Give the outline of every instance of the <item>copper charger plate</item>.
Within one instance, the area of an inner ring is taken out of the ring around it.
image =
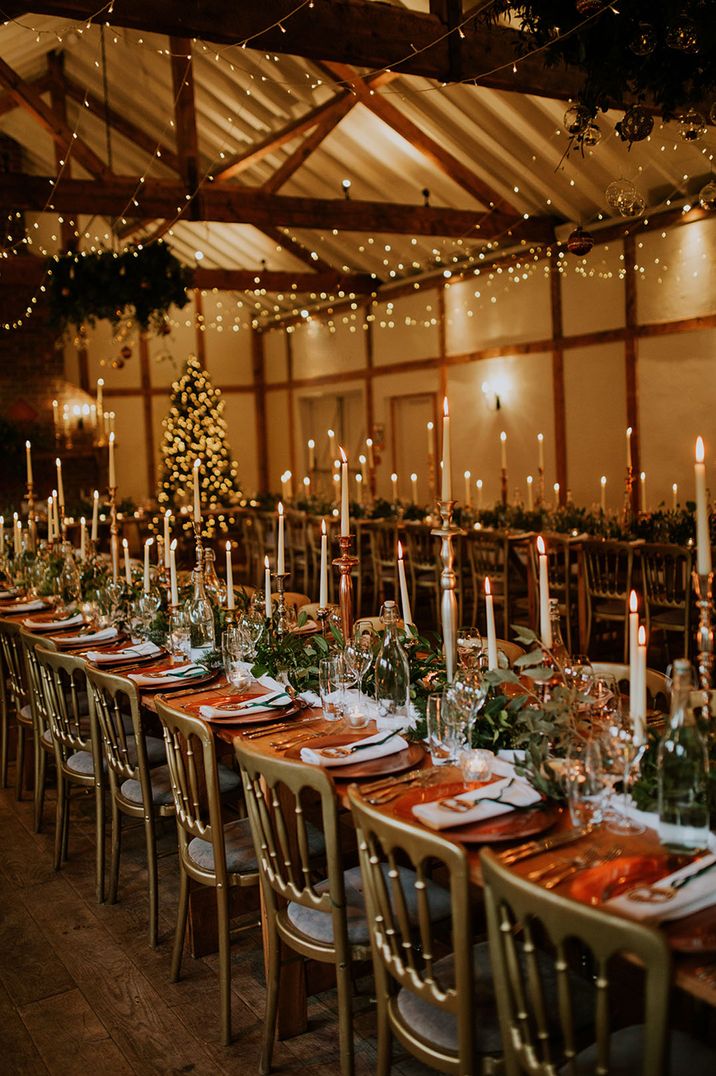
[[[400,773],[415,767],[424,759],[426,752],[422,745],[417,743],[410,743],[406,749],[375,759],[336,766],[322,767],[338,780],[352,780]],[[358,742],[356,732],[346,732],[326,736],[303,744],[296,744],[284,752],[286,758],[300,759],[303,747],[318,751],[328,747],[341,746]]]
[[[60,650],[100,649],[104,651],[105,647],[117,645],[124,640],[126,641],[126,636],[120,631],[117,636],[113,637],[111,640],[99,641],[95,645],[91,639],[84,638],[70,641],[62,634],[52,634],[47,637],[57,645]]]
[[[109,661],[95,662],[96,667],[100,669],[110,669],[122,666],[144,665],[162,660],[169,652],[161,646],[158,652],[143,656],[129,655],[116,657]],[[126,647],[126,642],[116,642],[110,645],[99,644],[95,647],[88,648],[100,650],[105,654],[112,655],[118,650],[120,651]]]
[[[187,690],[197,686],[209,683],[217,677],[218,673],[214,671],[210,671],[195,677],[191,677],[178,679],[174,682],[157,682],[156,685],[144,683],[136,684],[137,688],[142,692],[159,692],[164,693],[176,690]],[[158,680],[160,675],[165,675],[170,669],[157,670]],[[150,675],[145,673],[141,675]]]
[[[552,804],[518,809],[481,821],[470,822],[439,830],[440,835],[467,843],[494,843],[516,840],[542,833],[554,826],[561,814],[561,807]],[[457,796],[490,782],[453,782],[440,785],[431,785],[423,789],[412,789],[407,791],[396,800],[391,809],[399,816],[414,823],[419,821],[411,810],[415,805]]]
[[[265,724],[292,717],[299,713],[302,708],[294,703],[290,703],[281,708],[261,713],[241,712],[224,716],[207,717],[199,712],[200,708],[204,706],[221,706],[222,701],[235,704],[239,702],[262,697],[254,692],[235,693],[221,692],[213,696],[197,698],[187,697],[182,703],[182,708],[195,711],[205,720],[212,724],[231,725],[252,725]]]
[[[670,946],[674,951],[686,954],[716,953],[716,909],[713,905],[663,926]]]

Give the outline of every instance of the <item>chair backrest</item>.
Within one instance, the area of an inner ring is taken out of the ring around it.
[[[332,783],[328,775],[320,768],[254,751],[245,743],[236,743],[235,750],[240,764],[248,814],[268,914],[275,915],[278,909],[277,897],[332,915],[336,950],[340,959],[348,956],[345,893],[338,822],[338,807]],[[306,807],[317,799],[320,806],[320,824],[325,842],[328,884],[324,892],[317,892],[307,829]]]
[[[309,604],[310,600],[308,596],[299,592],[286,591],[284,594],[284,598],[286,606],[295,608],[297,613],[303,605]],[[275,593],[272,595],[274,603],[276,602],[279,594]]]
[[[26,672],[29,697],[36,733],[39,737],[50,728],[45,696],[42,685],[42,680],[39,663],[35,649],[40,645],[50,652],[57,651],[56,644],[40,635],[34,634],[23,628],[20,633],[20,639]]]
[[[87,678],[91,690],[112,792],[116,792],[125,780],[139,780],[142,793],[142,802],[147,804],[152,802],[148,763],[141,716],[138,690],[133,681],[125,677],[100,670],[87,665]]]
[[[504,578],[507,566],[507,543],[506,536],[499,532],[487,530],[473,530],[468,531],[466,538],[466,553],[475,580],[481,583],[489,576],[495,590],[495,583],[504,585]]]
[[[558,895],[535,885],[500,863],[492,851],[481,852],[490,952],[506,1071],[511,1076],[523,1073],[533,1076],[576,1076],[575,1056],[580,1047],[574,1025],[570,963],[577,943],[583,955],[585,948],[594,965],[594,1032],[597,1043],[594,1073],[609,1073],[609,1038],[611,1029],[610,996],[612,969],[617,982],[620,975],[618,958],[633,954],[645,970],[644,1023],[641,1076],[658,1076],[665,1071],[671,956],[666,936],[654,929]],[[553,988],[547,988],[544,977],[545,961],[538,960],[538,949],[553,954],[548,958]],[[579,1074],[588,1071],[580,1065]]]
[[[430,528],[424,523],[412,522],[404,522],[402,526],[405,534],[407,549],[407,554],[406,558],[409,564],[411,574],[422,571],[437,569],[437,560],[440,548],[438,540],[431,532]]]
[[[639,555],[645,600],[648,606],[688,610],[690,604],[691,592],[692,549],[670,544],[646,544],[639,547]]]
[[[669,683],[666,676],[657,670],[647,669],[646,675],[647,703],[651,708],[659,710],[663,713],[669,713]],[[630,666],[625,664],[604,662],[592,663],[592,668],[597,675],[611,675],[616,677],[621,687],[630,683]]]
[[[633,545],[627,542],[607,541],[585,541],[582,545],[582,554],[585,571],[586,588],[588,596],[603,599],[618,599],[627,600],[632,581],[634,550]]]
[[[83,659],[77,656],[48,649],[38,644],[35,651],[39,668],[47,718],[56,750],[64,763],[73,752],[88,751],[92,753],[95,765],[95,774],[100,773],[101,756],[96,729],[96,721],[94,708],[86,677],[86,664]],[[85,695],[88,699],[88,714],[85,720],[80,701]]]
[[[460,1072],[478,1072],[474,1054],[474,1029],[475,1019],[469,867],[465,848],[437,834],[402,821],[368,805],[353,785],[348,792],[356,829],[379,1004],[383,1006],[397,985],[457,1019]],[[429,897],[431,875],[436,867],[446,876],[450,899],[450,917],[453,933],[454,980],[442,983],[434,972],[437,946]],[[415,878],[401,874],[400,867],[407,864],[415,874]],[[408,912],[412,903],[417,907],[413,915]]]
[[[27,704],[28,699],[24,660],[20,640],[21,623],[17,621],[6,620],[0,622],[0,643],[2,647],[2,653],[7,673],[7,684],[12,705],[18,710]]]
[[[188,855],[189,840],[196,837],[212,843],[214,851],[214,872],[219,883],[227,885],[226,860],[215,740],[211,728],[197,716],[180,711],[158,697],[156,701],[157,713],[162,723],[179,837],[179,852],[184,863],[192,870],[196,870],[196,865]]]
[[[518,657],[522,656],[525,652],[524,648],[514,642],[497,638],[496,642],[498,653],[502,652],[509,663],[511,667]]]

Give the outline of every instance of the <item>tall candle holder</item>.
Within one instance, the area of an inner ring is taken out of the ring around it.
[[[536,502],[539,507],[544,503],[545,487],[545,473],[543,467],[538,467],[537,492],[537,497]]]
[[[113,486],[108,488],[109,496],[110,524],[110,544],[113,536],[118,539],[117,504],[116,500],[117,492],[117,486]]]
[[[501,470],[501,499],[503,506],[507,506],[508,502],[508,478],[507,469],[503,467]]]
[[[436,472],[434,455],[431,453],[428,457],[428,476],[429,496],[431,503],[436,497]]]
[[[31,550],[36,553],[37,547],[37,528],[34,507],[35,509],[33,482],[28,480],[26,488],[26,497],[28,508],[28,527],[30,536]]]
[[[625,486],[624,501],[622,517],[624,525],[628,524],[632,517],[633,511],[634,475],[633,467],[630,465],[626,467],[625,480]]]
[[[441,539],[441,555],[442,568],[440,577],[441,597],[441,618],[443,637],[443,644],[447,681],[452,683],[457,665],[457,639],[458,623],[456,591],[457,580],[454,564],[453,539],[466,533],[453,522],[454,500],[436,502],[442,526],[434,528],[431,533]]]
[[[328,620],[330,613],[330,609],[326,606],[319,606],[316,612],[316,615],[320,625],[321,634],[325,639],[328,629]]]
[[[714,659],[713,596],[713,570],[705,575],[694,570],[693,577],[693,583],[699,615],[699,622],[696,636],[697,644],[698,674],[700,688],[704,690],[711,690]]]
[[[339,535],[338,539],[341,555],[332,561],[333,566],[337,567],[340,573],[339,588],[339,599],[344,641],[348,642],[352,637],[354,617],[353,612],[353,596],[352,569],[359,563],[358,558],[352,555],[351,550],[354,535]]]
[[[289,627],[285,597],[285,593],[286,581],[290,573],[286,572],[282,573],[273,573],[272,577],[275,581],[276,591],[278,596],[276,605],[275,628],[276,634],[281,638],[289,632]]]

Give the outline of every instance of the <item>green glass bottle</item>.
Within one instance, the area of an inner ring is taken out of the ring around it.
[[[708,771],[709,765],[707,744],[699,728],[690,698],[693,687],[692,668],[687,658],[674,661],[671,695],[671,710],[667,730],[660,742],[658,752],[658,777],[659,829],[661,842],[672,851],[693,853],[708,847],[709,830]]]

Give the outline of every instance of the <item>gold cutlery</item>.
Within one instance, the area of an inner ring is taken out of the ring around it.
[[[435,770],[427,770],[416,776],[411,779],[404,780],[400,783],[396,782],[395,786],[391,786],[383,790],[365,797],[369,804],[378,806],[390,802],[405,792],[415,788],[428,787],[437,775]]]
[[[245,739],[258,739],[273,735],[280,732],[289,731],[296,728],[300,728],[324,720],[321,718],[307,718],[307,719],[287,721],[277,723],[258,729],[252,729],[243,734]]]
[[[383,745],[387,743],[398,734],[391,732],[389,735],[378,741],[372,741],[368,744],[362,740],[356,743],[332,747],[327,747],[321,752],[325,757],[338,759],[347,757],[360,751]]]
[[[306,743],[313,740],[324,736],[323,729],[321,731],[305,734],[295,738],[284,739],[280,741],[271,742],[270,746],[277,750],[284,751],[295,746],[301,746]]]
[[[511,865],[524,859],[550,851],[577,841],[589,835],[593,827],[589,826],[582,829],[577,829],[540,840],[527,842],[501,853],[500,857],[502,864]]]
[[[416,771],[414,770],[401,776],[395,776],[391,775],[372,782],[361,785],[361,794],[378,792],[384,787],[392,786],[397,784],[414,781],[416,775]],[[426,770],[417,771],[421,774],[433,772],[437,772],[437,768],[432,767]]]
[[[544,888],[551,890],[569,878],[583,870],[603,865],[612,861],[622,854],[622,848],[613,848],[603,855],[593,858],[579,865],[572,865],[567,867],[559,873],[550,877],[546,883],[544,883]],[[586,854],[584,859],[587,860]]]
[[[528,880],[535,882],[548,878],[550,874],[557,873],[561,873],[562,870],[575,866],[583,867],[592,865],[599,855],[596,849],[588,849],[584,852],[567,860],[560,859],[552,862],[540,868],[533,870],[526,875]]]

